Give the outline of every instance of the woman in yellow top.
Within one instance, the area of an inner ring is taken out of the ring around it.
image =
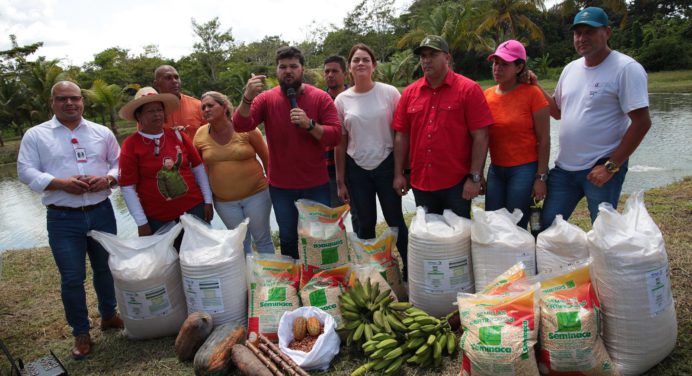
[[[264,170],[268,167],[268,149],[260,131],[256,129],[249,132],[235,132],[231,120],[233,108],[226,96],[217,92],[211,91],[203,94],[201,98],[203,116],[209,123],[199,128],[194,139],[194,143],[207,169],[214,200],[214,207],[228,229],[237,227],[245,218],[249,218],[248,233],[244,242],[245,253],[252,252],[251,237],[259,253],[275,253],[271,237],[270,222],[271,202]],[[258,155],[262,163],[261,165],[257,159]]]

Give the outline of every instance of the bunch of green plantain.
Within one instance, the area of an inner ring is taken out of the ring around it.
[[[346,322],[343,328],[350,331],[346,341],[347,346],[358,345],[370,360],[355,370],[351,376],[362,375],[369,371],[381,372],[386,376],[396,373],[404,364],[417,365],[422,367],[439,366],[443,355],[455,353],[457,345],[457,338],[446,318],[439,319],[431,316],[407,302],[394,302],[388,289],[380,292],[379,284],[373,284],[369,279],[362,283],[358,279],[348,292],[341,295],[340,301],[342,316]]]

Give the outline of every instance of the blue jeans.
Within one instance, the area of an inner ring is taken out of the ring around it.
[[[288,189],[278,188],[270,185],[269,188],[272,204],[274,208],[275,215],[279,230],[281,253],[292,257],[295,259],[299,259],[297,226],[298,222],[298,212],[294,202],[300,199],[308,199],[329,206],[330,202],[330,196],[329,183],[314,187],[303,189]]]
[[[228,229],[234,229],[246,218],[250,219],[248,226],[248,230],[243,243],[245,253],[247,254],[252,252],[251,240],[253,240],[259,253],[274,253],[274,248],[271,237],[270,219],[271,207],[271,201],[269,190],[265,189],[255,194],[240,200],[232,201],[215,201],[214,206],[220,218]]]
[[[504,208],[511,212],[517,208],[521,210],[523,214],[522,218],[517,225],[526,230],[530,215],[529,208],[533,203],[532,192],[537,170],[537,162],[533,162],[508,168],[490,164],[487,180],[487,190],[485,196],[485,210],[492,211]]]
[[[471,200],[467,200],[463,199],[463,185],[467,178],[463,178],[461,182],[449,188],[433,191],[425,191],[414,188],[412,188],[417,207],[422,206],[426,208],[428,213],[442,214],[445,209],[451,209],[456,215],[470,219]]]
[[[148,223],[150,226],[152,233],[156,233],[160,229],[170,222],[179,222],[179,217],[172,221],[165,221],[152,218],[147,216]],[[185,212],[186,213],[191,214],[195,216],[200,220],[204,221],[205,212],[204,211],[204,202],[200,203]],[[176,238],[174,242],[174,248],[179,252],[182,239],[184,234],[184,230],[181,230],[180,234]]]
[[[360,167],[350,156],[346,155],[346,164],[347,184],[352,206],[358,214],[359,228],[354,230],[360,239],[372,239],[376,237],[375,229],[377,222],[377,214],[376,195],[379,200],[383,215],[388,226],[398,228],[397,248],[402,258],[403,264],[407,265],[408,230],[402,212],[401,198],[392,187],[394,176],[394,162],[393,153],[391,153],[379,166],[372,170],[366,170]]]
[[[553,222],[556,215],[561,214],[564,220],[568,220],[580,200],[586,196],[592,224],[598,214],[598,205],[603,202],[609,202],[616,208],[628,168],[626,161],[609,181],[600,188],[587,181],[587,176],[591,169],[576,171],[566,171],[556,166],[549,173],[547,196],[544,203],[541,218],[542,229],[548,228]]]
[[[90,230],[96,230],[113,234],[117,233],[116,221],[110,199],[106,199],[94,209],[89,211],[70,211],[47,208],[47,227],[49,242],[53,256],[61,276],[61,296],[67,321],[72,328],[72,334],[76,336],[89,333],[89,321],[84,284],[86,277],[86,256],[88,253],[93,275],[93,284],[98,300],[98,308],[102,319],[111,319],[116,311],[116,301],[113,280],[108,264],[108,253],[97,241],[86,235]]]

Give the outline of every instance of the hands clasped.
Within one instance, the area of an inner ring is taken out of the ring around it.
[[[57,179],[59,189],[72,194],[82,194],[88,192],[97,192],[110,188],[110,182],[107,176],[96,176],[76,175],[62,179]]]

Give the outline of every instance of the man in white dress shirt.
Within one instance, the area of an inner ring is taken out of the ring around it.
[[[93,273],[93,284],[97,295],[102,330],[123,328],[123,323],[116,309],[116,302],[112,276],[108,266],[108,254],[100,244],[86,235],[91,229],[116,234],[116,221],[109,197],[112,187],[117,184],[119,148],[116,138],[108,128],[86,120],[82,117],[84,106],[80,88],[72,82],[60,81],[51,88],[51,107],[54,114],[53,118],[28,130],[21,140],[17,166],[19,179],[33,190],[43,194],[42,201],[47,208],[47,228],[51,250],[61,275],[61,295],[68,324],[72,327],[75,343],[72,353],[73,358],[81,359],[90,353],[93,345],[89,332],[89,323],[84,284],[86,276],[86,257],[88,253]]]

